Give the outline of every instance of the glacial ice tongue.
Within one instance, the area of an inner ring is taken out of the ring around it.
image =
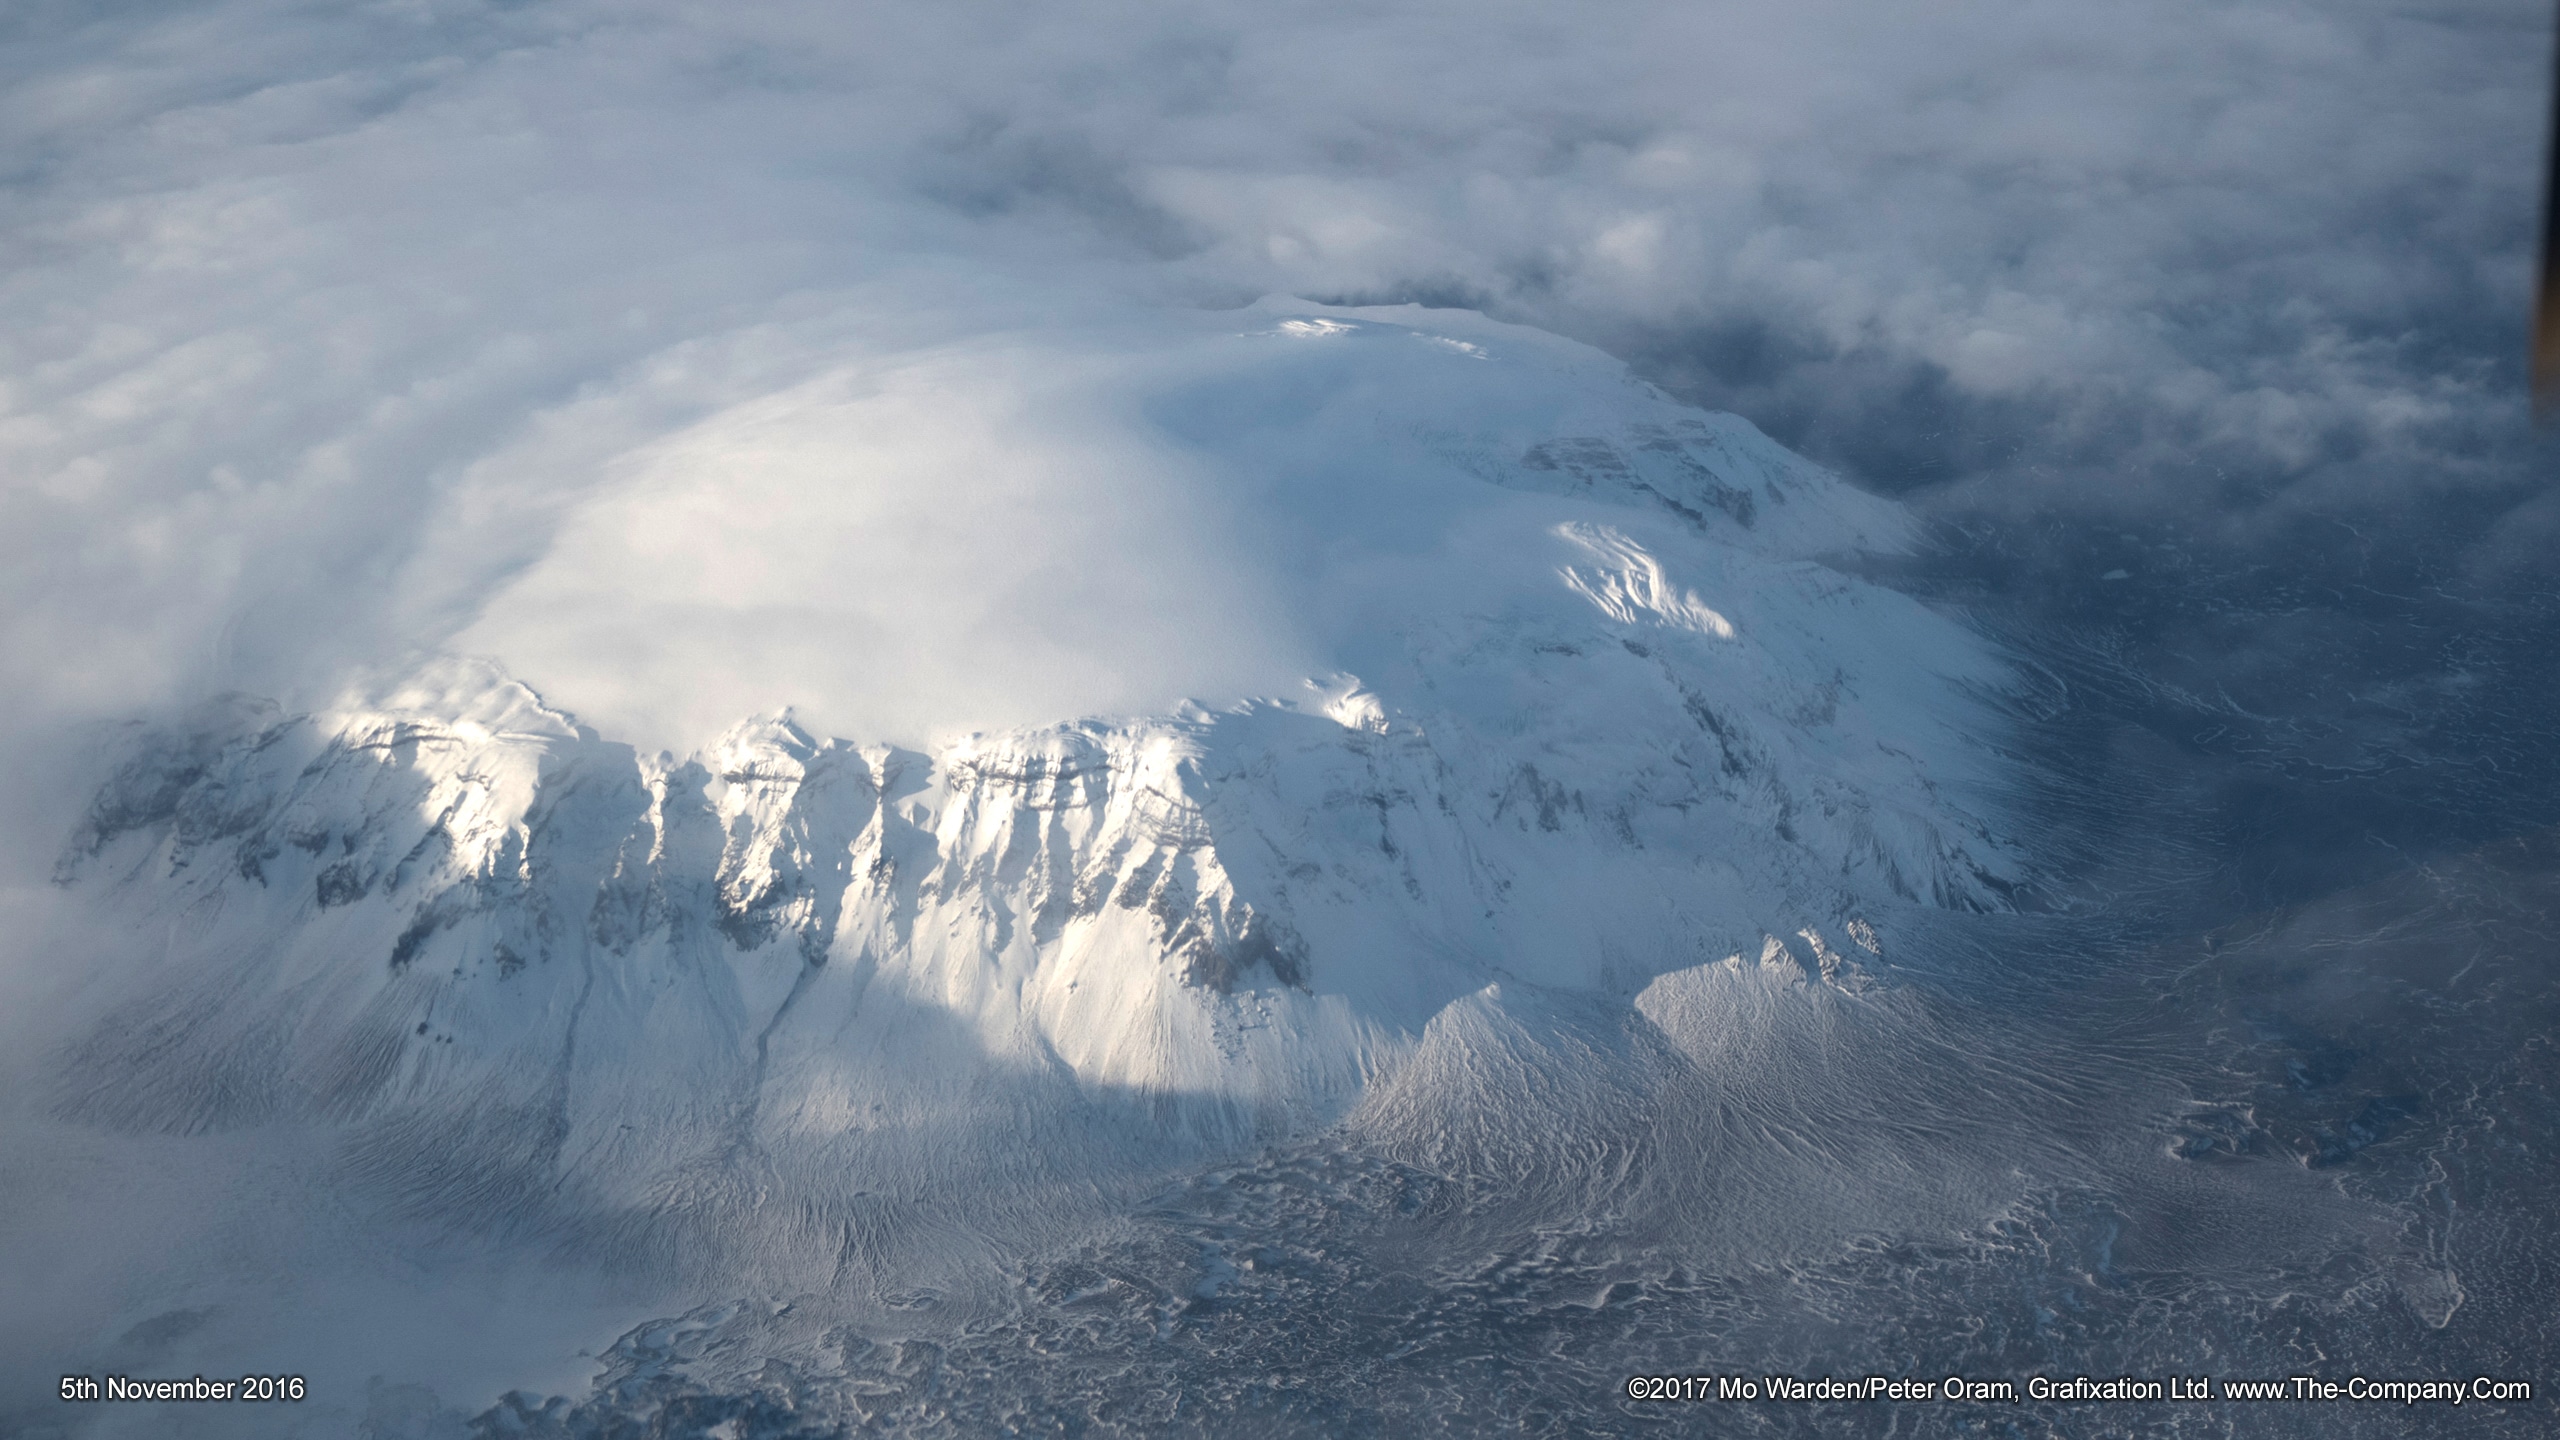
[[[288,1120],[347,1128],[367,1166],[429,1212],[716,1217],[779,1174],[850,1195],[891,1178],[1002,1166],[1072,1130],[1221,1146],[1333,1122],[1412,1053],[1436,1015],[1491,986],[1634,996],[1661,976],[1735,958],[1850,991],[1913,907],[1998,907],[2023,872],[2003,833],[1985,697],[2009,682],[2002,659],[1956,622],[1822,563],[1819,556],[1907,543],[1903,514],[1783,450],[1740,419],[1682,408],[1588,348],[1460,313],[1271,303],[1177,322],[1150,344],[1022,340],[981,395],[932,390],[955,356],[827,379],[669,442],[491,605],[477,634],[507,661],[438,660],[392,686],[307,715],[234,703],[145,740],[99,795],[60,872],[139,943],[64,1058],[58,1113],[118,1129],[199,1132]],[[1045,535],[965,507],[995,493],[943,463],[1005,464],[1038,413],[1079,415],[1071,490],[1176,495],[1179,523]],[[556,707],[617,683],[686,692],[701,636],[656,646],[648,630],[672,604],[743,654],[709,689],[775,707],[686,754],[634,747]],[[1025,637],[986,627],[1016,602],[968,604],[1078,558],[1150,572],[1086,574],[1058,603],[1103,607],[1112,623]],[[925,696],[898,743],[828,737],[868,675]],[[956,715],[1083,698],[1038,722],[932,733]],[[762,535],[788,533],[769,572],[732,594]],[[902,561],[859,532],[887,517],[916,551]],[[789,639],[758,649],[784,593],[798,595]],[[825,480],[883,491],[854,506],[802,490]]]

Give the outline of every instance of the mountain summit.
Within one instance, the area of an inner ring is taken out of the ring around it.
[[[1918,906],[1997,908],[2022,872],[1998,825],[1980,695],[2007,683],[2004,662],[1957,624],[1815,558],[1905,543],[1904,517],[1728,417],[1684,409],[1584,348],[1462,314],[1270,304],[1183,339],[1175,362],[1117,369],[1101,408],[1249,500],[1306,634],[1339,666],[1282,695],[1207,695],[1159,714],[1077,719],[902,745],[825,737],[786,710],[749,720],[689,754],[644,753],[572,720],[491,661],[450,660],[313,714],[233,700],[138,739],[65,852],[58,878],[143,936],[63,1059],[59,1114],[119,1129],[200,1132],[287,1122],[343,1135],[356,1168],[417,1212],[535,1224],[597,1216],[646,1253],[672,1216],[732,1220],[790,1192],[811,1254],[888,1242],[865,1206],[929,1173],[1114,1164],[1113,1155],[1244,1143],[1339,1121],[1459,1002],[1554,991],[1630,999],[1700,966],[1772,967],[1802,984],[1858,990],[1897,914]]]

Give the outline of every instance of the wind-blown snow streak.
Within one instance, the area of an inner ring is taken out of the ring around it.
[[[306,716],[235,701],[176,731],[139,736],[65,855],[58,878],[135,932],[168,936],[155,959],[113,982],[59,1066],[58,1113],[111,1128],[198,1133],[282,1121],[344,1127],[352,1174],[424,1214],[506,1227],[602,1222],[626,1260],[696,1254],[685,1219],[755,1222],[794,1266],[874,1267],[917,1220],[875,1210],[1000,1164],[1094,1169],[1309,1130],[1340,1118],[1433,1033],[1437,1058],[1363,1113],[1422,1106],[1477,992],[1575,990],[1628,1000],[1663,976],[1745,955],[1803,982],[1853,989],[1900,909],[1999,906],[2022,872],[1998,815],[1977,695],[2006,672],[1954,622],[1804,557],[1902,539],[1899,516],[1729,418],[1681,409],[1583,349],[1463,317],[1274,306],[1179,346],[1111,405],[1155,444],[1180,444],[1276,538],[1270,565],[1333,672],[1286,699],[1229,696],[1159,714],[967,734],[920,750],[818,737],[786,711],[747,721],[690,756],[642,753],[586,728],[486,661],[440,660],[384,691]]]

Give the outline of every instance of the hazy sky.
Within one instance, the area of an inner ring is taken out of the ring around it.
[[[509,578],[574,563],[598,496],[746,417],[822,402],[827,376],[894,373],[955,415],[987,410],[960,355],[1036,372],[1045,343],[1091,358],[1123,317],[1285,293],[1335,301],[1465,304],[1603,344],[1684,392],[1737,409],[1865,481],[2156,506],[2213,504],[2235,478],[2270,494],[2515,484],[2526,468],[2518,367],[2551,43],[2547,7],[2524,0],[2058,3],[1395,3],[698,4],[667,0],[106,6],[29,1],[0,17],[0,730],[33,755],[83,727],[230,685],[301,697],[466,632]],[[1073,424],[1011,409],[1008,453],[1074,452]],[[934,470],[889,464],[847,506],[910,505]],[[1145,564],[1144,527],[1097,521],[1093,565]],[[967,563],[1002,567],[1021,532],[995,528]],[[1159,474],[1096,502],[1145,511]]]

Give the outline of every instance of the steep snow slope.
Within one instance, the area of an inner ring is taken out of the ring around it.
[[[283,1122],[340,1134],[348,1175],[424,1215],[511,1227],[568,1224],[639,1263],[704,1259],[714,1233],[783,1265],[891,1273],[899,1248],[1023,1188],[1333,1122],[1434,1033],[1435,1059],[1367,1111],[1429,1128],[1429,1075],[1469,1073],[1465,997],[1569,989],[1629,1001],[1662,976],[1734,958],[1849,991],[1908,906],[1998,907],[2020,868],[1999,830],[1983,693],[2006,683],[2003,664],[1955,623],[1819,563],[1822,554],[1906,543],[1905,519],[1730,418],[1681,408],[1582,347],[1455,313],[1276,304],[1177,322],[1149,341],[1044,338],[1106,444],[1215,493],[1287,644],[1316,674],[1280,693],[1205,692],[1159,711],[879,744],[823,737],[784,710],[746,721],[692,754],[644,753],[579,724],[492,662],[449,659],[310,715],[237,700],[135,742],[64,856],[59,877],[149,955],[92,977],[85,1020],[57,1065],[56,1113],[113,1129],[196,1133]],[[492,603],[481,636],[521,640],[539,609],[610,617],[611,586],[657,583],[589,560],[532,572]],[[562,547],[604,543],[669,494],[660,486],[575,522]],[[553,638],[507,657],[533,678],[579,643],[628,658],[642,635]],[[838,603],[864,604],[862,576],[831,576]],[[951,661],[1001,666],[1001,646]],[[798,698],[773,670],[767,701]]]

